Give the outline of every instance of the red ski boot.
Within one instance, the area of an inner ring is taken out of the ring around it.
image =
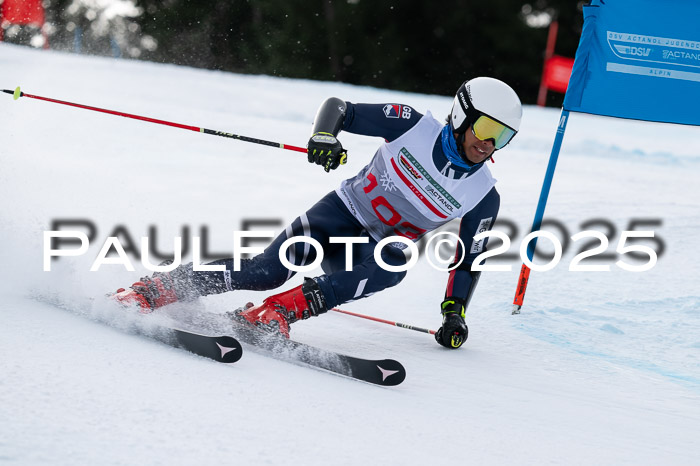
[[[324,297],[317,283],[312,278],[306,278],[302,285],[282,293],[268,297],[258,306],[252,306],[236,311],[236,319],[244,320],[266,331],[278,332],[289,339],[289,324],[304,319],[323,313],[327,311]]]
[[[139,305],[141,313],[149,313],[158,308],[178,301],[178,297],[173,287],[173,282],[169,274],[164,273],[151,277],[143,277],[140,281],[136,282],[128,289],[120,288],[112,297],[124,306]]]

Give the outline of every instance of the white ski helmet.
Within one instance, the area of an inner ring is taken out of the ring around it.
[[[519,129],[522,116],[522,108],[520,100],[512,88],[500,80],[488,77],[478,77],[467,81],[460,87],[454,99],[450,121],[453,131],[461,137],[471,125],[474,133],[480,140],[493,139],[495,148],[500,150],[512,139]]]

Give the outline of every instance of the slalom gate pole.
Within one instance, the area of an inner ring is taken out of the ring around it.
[[[416,331],[433,335],[436,333],[434,330],[426,329],[410,325],[378,318],[343,310],[337,308],[333,308],[329,310],[336,312],[348,315],[365,319],[390,325],[402,328]]]
[[[569,117],[569,111],[562,108],[559,122],[548,165],[532,227],[531,232],[540,230],[548,197],[563,139]],[[518,280],[512,310],[512,315],[519,314],[522,307],[531,269],[523,262]],[[527,249],[527,259],[532,262],[537,241],[537,236],[529,242]]]
[[[129,118],[173,127],[213,135],[235,139],[246,142],[264,145],[272,147],[300,152],[307,153],[307,149],[305,148],[268,141],[209,129],[166,121],[143,116],[95,107],[29,94],[22,92],[18,86],[14,91],[3,89],[2,92],[13,95],[14,100],[24,97],[65,105],[98,112]]]

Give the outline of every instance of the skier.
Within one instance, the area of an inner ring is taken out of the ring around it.
[[[259,256],[241,261],[240,271],[234,271],[233,258],[212,262],[227,267],[223,272],[194,272],[188,263],[168,273],[157,273],[133,284],[129,290],[119,289],[115,298],[124,303],[137,303],[147,311],[178,301],[234,290],[270,290],[282,285],[294,275],[278,258],[280,246],[286,239],[296,236],[311,237],[321,244],[324,252],[323,275],[304,279],[303,284],[285,292],[268,297],[261,304],[238,311],[238,318],[270,330],[276,330],[289,337],[289,323],[323,313],[337,305],[362,298],[399,283],[407,272],[390,272],[379,266],[374,258],[375,245],[384,238],[399,235],[414,241],[452,219],[461,217],[459,236],[467,249],[457,246],[453,263],[460,265],[449,272],[445,294],[440,305],[442,324],[435,336],[437,342],[448,348],[460,348],[468,336],[465,314],[481,273],[470,269],[473,261],[484,249],[487,240],[475,242],[472,236],[491,229],[498,214],[500,197],[494,186],[496,181],[484,163],[507,144],[519,130],[522,112],[518,95],[506,84],[494,78],[478,77],[465,82],[457,92],[446,124],[438,122],[428,111],[425,116],[405,104],[355,104],[330,97],[319,107],[308,144],[308,162],[323,166],[327,173],[345,163],[348,155],[337,137],[341,131],[370,136],[380,136],[386,140],[369,163],[355,176],[346,180],[293,222]],[[286,250],[287,261],[302,266],[312,263],[317,255],[308,243],[296,242]],[[385,263],[394,266],[406,265],[406,259],[400,243],[391,243],[382,249],[381,257]],[[364,238],[366,243],[353,244],[353,269],[345,271],[346,244],[330,243],[329,237],[352,237]]]

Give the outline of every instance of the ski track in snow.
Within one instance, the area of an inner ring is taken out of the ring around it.
[[[274,218],[286,224],[366,163],[382,140],[346,134],[340,136],[350,155],[348,165],[328,175],[307,164],[299,154],[61,106],[0,95],[0,198],[4,200],[0,215],[0,294],[0,464],[184,464],[224,462],[247,464],[422,464],[457,460],[477,464],[698,464],[700,415],[700,255],[697,250],[700,159],[700,129],[573,114],[567,131],[546,214],[562,222],[572,235],[589,219],[609,219],[617,228],[610,251],[632,218],[661,219],[654,232],[667,246],[653,270],[641,273],[624,272],[610,262],[611,272],[567,272],[567,268],[580,245],[571,245],[555,270],[532,274],[522,315],[509,315],[520,262],[509,272],[485,272],[467,314],[471,337],[461,351],[443,350],[429,336],[334,313],[292,325],[292,337],[305,343],[361,357],[399,359],[407,369],[407,380],[399,387],[381,388],[247,352],[234,366],[217,364],[152,340],[156,324],[182,318],[186,307],[148,316],[128,314],[102,297],[147,273],[136,260],[134,273],[108,264],[95,274],[87,271],[107,235],[121,224],[137,239],[156,225],[158,250],[165,251],[186,224],[195,235],[203,225],[209,226],[210,250],[228,251],[243,218]],[[10,89],[21,83],[24,92],[303,146],[318,105],[330,95],[358,102],[395,102],[446,115],[452,99],[331,83],[234,74],[34,50],[0,43],[1,87]],[[521,133],[491,166],[502,198],[501,218],[513,220],[521,229],[510,251],[515,251],[532,220],[559,114],[556,110],[526,107]],[[447,278],[421,261],[400,285],[342,308],[428,328],[439,326],[438,306]],[[86,257],[54,260],[51,272],[42,272],[42,234],[54,218],[89,218],[99,229]],[[239,292],[202,298],[194,309],[220,314],[272,292]],[[552,249],[543,239],[537,248]],[[284,289],[302,281],[296,276]]]

